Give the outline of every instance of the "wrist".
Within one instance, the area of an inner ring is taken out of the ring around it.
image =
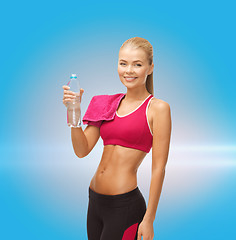
[[[151,216],[146,215],[143,217],[143,221],[147,222],[152,223],[154,222],[155,218]]]

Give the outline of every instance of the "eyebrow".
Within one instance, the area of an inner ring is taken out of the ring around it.
[[[143,62],[140,60],[134,60],[136,61],[132,61],[135,62]],[[120,59],[120,61],[122,61],[126,62],[126,60]]]

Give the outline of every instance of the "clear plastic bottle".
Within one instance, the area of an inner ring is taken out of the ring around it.
[[[74,92],[76,96],[76,97],[72,102],[68,102],[67,105],[67,123],[69,127],[81,127],[82,124],[81,119],[81,115],[80,96],[80,86],[79,81],[76,75],[77,74],[72,74],[70,78],[70,80],[67,85],[71,88],[69,90]]]

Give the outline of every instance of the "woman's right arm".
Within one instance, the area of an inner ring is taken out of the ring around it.
[[[81,128],[75,128],[71,127],[71,138],[74,151],[76,155],[80,158],[82,158],[88,155],[91,151],[97,142],[100,136],[100,129],[95,126],[89,125],[85,128],[84,132],[81,126]],[[67,106],[67,102],[71,101],[75,98],[75,94],[71,91],[69,91],[69,87],[65,85],[63,87],[64,91],[63,100],[63,105]],[[84,91],[81,87],[80,92],[80,101],[81,103],[83,92],[84,94]]]
[[[90,125],[88,125],[83,132],[82,128],[71,128],[71,137],[74,150],[75,154],[80,158],[82,158],[88,155],[94,147],[96,144],[100,136],[100,130],[98,127]]]

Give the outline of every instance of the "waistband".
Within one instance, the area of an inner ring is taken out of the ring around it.
[[[94,191],[89,187],[89,198],[93,200],[99,204],[116,207],[123,206],[128,204],[133,201],[140,199],[138,198],[143,198],[143,196],[138,187],[138,185],[136,188],[128,192],[120,194],[114,195],[107,195],[98,193]]]

